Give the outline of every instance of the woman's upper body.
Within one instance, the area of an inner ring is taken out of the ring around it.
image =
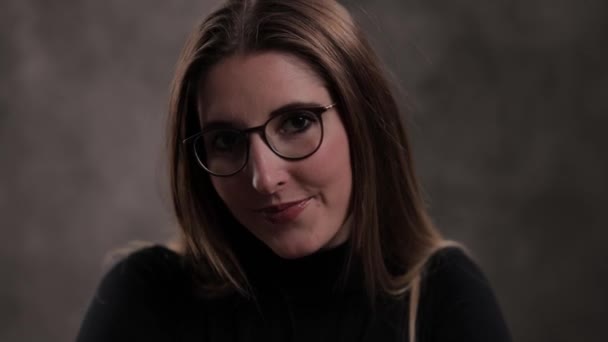
[[[348,11],[334,0],[229,0],[206,18],[193,32],[181,54],[172,88],[169,113],[169,152],[171,189],[176,219],[181,233],[180,255],[156,247],[135,254],[113,269],[105,279],[84,322],[80,337],[82,341],[130,339],[236,341],[256,340],[433,341],[508,341],[508,334],[492,292],[480,270],[458,250],[441,250],[447,244],[428,216],[418,183],[404,122],[377,57]]]
[[[197,341],[201,342],[290,341],[406,341],[409,300],[407,296],[397,299],[383,297],[376,299],[375,310],[371,309],[356,261],[345,282],[342,273],[347,256],[347,242],[334,248],[293,260],[283,259],[251,238],[246,242],[251,246],[241,250],[241,256],[247,259],[245,266],[257,295],[255,301],[235,293],[217,298],[206,298],[197,294],[196,287],[180,256],[171,250],[158,246],[146,248],[133,254],[115,266],[104,279],[88,311],[78,338],[78,342],[116,341]],[[479,269],[461,249],[450,247],[439,251],[429,260],[423,278],[417,324],[417,341],[491,341],[495,342],[512,340],[487,280]]]

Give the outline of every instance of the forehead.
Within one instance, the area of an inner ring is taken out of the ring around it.
[[[202,122],[220,120],[248,124],[259,123],[271,112],[277,108],[293,102],[328,104],[331,100],[324,82],[306,62],[299,58],[289,54],[277,52],[265,52],[256,54],[236,55],[224,59],[210,69],[206,76],[201,82],[199,97],[199,114]]]

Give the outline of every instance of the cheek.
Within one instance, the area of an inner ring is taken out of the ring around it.
[[[334,201],[337,199],[350,198],[352,183],[352,174],[348,141],[345,132],[339,132],[341,133],[324,142],[321,148],[312,156],[306,161],[306,167],[299,172],[301,179],[307,178],[302,182],[321,191],[323,198],[328,201]]]
[[[240,206],[242,201],[239,200],[239,196],[235,196],[240,192],[237,190],[243,186],[236,183],[236,178],[220,178],[212,177],[212,184],[219,196],[227,207],[230,209],[236,208]]]

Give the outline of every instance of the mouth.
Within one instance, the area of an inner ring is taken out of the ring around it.
[[[265,207],[255,210],[256,212],[267,213],[276,213],[287,209],[294,206],[298,206],[303,204],[311,199],[311,197],[305,199],[297,201],[281,203],[278,204]]]
[[[297,201],[281,203],[280,204],[268,206],[255,211],[262,214],[264,218],[272,223],[285,223],[290,222],[296,219],[299,215],[307,206],[312,198],[310,197],[305,199]]]

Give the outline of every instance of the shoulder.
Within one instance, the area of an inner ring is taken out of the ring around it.
[[[154,245],[137,250],[129,254],[114,266],[110,273],[114,272],[122,275],[135,273],[142,274],[159,275],[165,273],[177,272],[181,266],[182,258],[180,255],[164,246],[158,245]]]
[[[145,285],[148,290],[153,289],[156,287],[166,287],[172,283],[183,279],[184,272],[181,256],[165,247],[157,245],[138,250],[130,254],[112,267],[103,279],[99,291],[106,291],[120,290],[116,287],[122,287],[122,291],[130,288]]]
[[[511,341],[510,334],[489,280],[478,265],[463,249],[456,247],[447,247],[438,251],[429,259],[423,278],[421,291],[421,310],[427,322],[427,330],[441,337],[437,340],[456,341],[462,340],[473,341]]]
[[[441,301],[443,305],[448,300],[465,299],[478,300],[482,297],[494,297],[489,281],[484,274],[476,262],[462,248],[456,247],[446,247],[436,252],[429,260],[423,275],[423,285],[422,289],[435,299]]]
[[[81,326],[77,341],[88,341],[149,340],[151,341],[172,340],[171,327],[177,324],[175,313],[180,312],[187,300],[187,283],[180,256],[174,252],[162,246],[154,246],[141,249],[132,253],[113,266],[109,272],[103,278],[88,309]]]
[[[165,247],[157,245],[138,250],[130,254],[114,265],[103,278],[95,294],[94,303],[104,306],[127,305],[131,306],[135,304],[156,305],[166,304],[175,301],[178,294],[185,293],[186,277],[181,256]]]
[[[454,290],[461,288],[465,290],[471,286],[480,286],[489,287],[490,285],[488,280],[478,265],[469,255],[464,249],[457,247],[447,247],[437,251],[428,261],[424,276],[427,282],[431,282],[436,286],[445,287]]]

